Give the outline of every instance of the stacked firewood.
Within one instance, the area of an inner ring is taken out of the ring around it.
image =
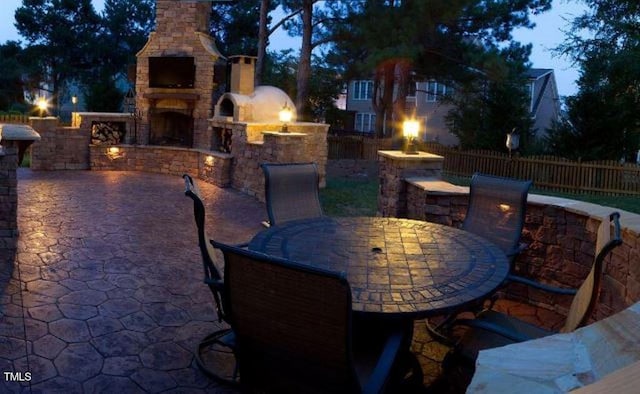
[[[125,133],[124,128],[124,123],[114,122],[96,122],[92,125],[91,132],[91,144],[98,145],[104,144],[109,145],[113,145],[121,143]]]

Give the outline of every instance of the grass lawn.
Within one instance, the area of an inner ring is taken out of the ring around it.
[[[375,216],[377,211],[378,180],[365,181],[346,178],[328,178],[326,187],[320,190],[320,197],[323,210],[326,215],[331,216]]]
[[[377,211],[378,179],[366,181],[346,178],[327,178],[327,188],[320,190],[320,197],[324,213],[330,216],[375,216]],[[533,188],[530,193],[567,198],[620,209],[640,214],[640,196],[605,196],[586,194],[559,193]],[[463,178],[446,177],[446,181],[459,185],[469,185],[469,179]]]

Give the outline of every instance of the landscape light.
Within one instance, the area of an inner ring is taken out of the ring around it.
[[[281,130],[282,133],[288,133],[288,123],[291,122],[293,113],[287,102],[286,101],[282,109],[280,110],[279,115],[279,120],[284,123],[283,124]]]
[[[408,155],[418,154],[416,144],[416,140],[419,134],[420,128],[420,122],[413,117],[408,119],[403,122],[403,137],[405,138],[405,142],[403,150],[403,154],[410,154]]]

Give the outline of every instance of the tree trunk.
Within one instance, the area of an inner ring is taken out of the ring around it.
[[[266,50],[269,33],[267,24],[270,0],[261,0],[260,11],[259,24],[258,47],[255,75],[255,85],[257,86],[261,85],[265,66]]]
[[[377,68],[374,80],[374,85],[372,101],[372,106],[376,114],[376,135],[380,137],[388,136],[393,128],[393,99],[394,77],[395,61],[387,61]]]
[[[301,18],[302,16],[303,29],[302,42],[299,61],[297,79],[297,87],[296,106],[299,119],[309,120],[309,107],[308,103],[309,91],[309,80],[311,72],[312,33],[313,26],[312,25],[313,0],[303,0]]]
[[[396,91],[396,96],[393,107],[394,109],[394,124],[396,125],[393,136],[395,140],[403,141],[402,128],[396,126],[401,124],[407,117],[415,116],[415,109],[407,109],[406,100],[410,79],[410,62],[407,60],[402,60],[397,62],[394,72]]]

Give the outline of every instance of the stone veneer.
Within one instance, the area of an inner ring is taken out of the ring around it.
[[[36,130],[41,136],[41,140],[31,146],[31,168],[34,170],[80,170],[89,169],[89,144],[91,132],[90,124],[87,128],[67,127],[60,127],[58,119],[53,117],[41,118],[31,117],[30,121],[32,128]]]
[[[406,184],[404,179],[415,176],[440,176],[444,160],[444,157],[424,152],[409,155],[405,154],[400,151],[378,151],[379,166],[380,192],[378,198],[378,211],[382,216],[389,217],[406,217]]]
[[[326,136],[329,126],[325,124],[305,123],[296,123],[288,125],[289,133],[282,133],[274,130],[280,130],[281,125],[275,124],[228,122],[223,118],[214,118],[209,121],[211,128],[231,129],[232,133],[231,153],[234,157],[232,169],[232,187],[264,201],[264,176],[259,164],[264,163],[315,162],[318,166],[321,187],[326,186],[326,173],[327,153]]]
[[[228,187],[231,183],[231,170],[232,156],[228,154],[208,151],[175,147],[143,146],[121,145],[116,146],[90,145],[90,166],[92,170],[131,170],[181,176],[183,174],[189,174],[220,187]]]
[[[0,261],[6,263],[12,261],[12,256],[16,249],[18,229],[17,224],[17,206],[18,202],[17,195],[17,179],[16,172],[18,164],[18,152],[16,147],[0,147]]]
[[[602,218],[616,210],[621,212],[621,219],[623,244],[611,253],[605,266],[601,293],[593,319],[598,320],[618,312],[640,300],[640,248],[640,215],[592,204],[552,197],[529,194],[526,218],[522,240],[528,247],[516,260],[515,270],[522,275],[543,282],[565,287],[578,287],[589,272],[594,258],[596,232]],[[465,216],[468,202],[468,188],[451,185],[437,178],[407,178],[407,217],[455,226],[460,226]],[[572,297],[553,295],[518,284],[512,284],[507,287],[507,296],[566,314]]]
[[[218,52],[213,39],[208,35],[209,25],[210,3],[204,2],[169,0],[157,0],[156,5],[156,29],[150,35],[145,47],[137,54],[136,81],[136,107],[142,115],[137,143],[148,143],[151,112],[174,111],[187,114],[193,118],[193,147],[199,149],[209,149],[210,142],[204,135],[207,129],[207,120],[213,116],[213,95],[216,85],[214,81],[214,65],[222,55]],[[194,87],[185,89],[157,88],[149,88],[149,57],[167,57],[169,56],[182,56],[194,58],[196,70]]]
[[[32,146],[32,170],[88,169],[99,170],[132,170],[163,173],[173,175],[191,174],[220,187],[233,187],[264,202],[264,176],[259,166],[262,163],[317,162],[320,175],[320,186],[324,187],[326,183],[326,173],[327,153],[326,136],[329,126],[325,124],[307,123],[294,123],[289,125],[290,133],[270,132],[264,130],[280,130],[281,124],[228,122],[224,117],[209,118],[207,130],[203,135],[208,141],[207,149],[197,149],[163,146],[122,144],[118,145],[90,145],[91,125],[96,122],[126,122],[125,141],[131,141],[130,133],[135,129],[134,119],[129,114],[85,113],[74,113],[72,128],[59,127],[57,118],[32,118],[32,127],[41,134],[41,139]],[[216,152],[210,149],[214,129],[232,130],[232,154]]]

